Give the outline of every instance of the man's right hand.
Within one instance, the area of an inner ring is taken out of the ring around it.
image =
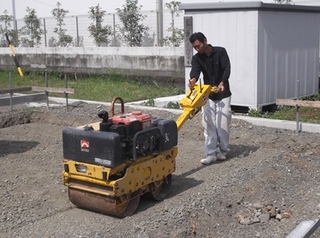
[[[189,80],[189,82],[188,86],[190,90],[194,90],[193,89],[197,81],[197,79],[195,78],[193,78]]]

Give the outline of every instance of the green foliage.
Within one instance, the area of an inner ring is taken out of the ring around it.
[[[262,115],[259,111],[254,109],[250,109],[248,113],[248,116],[255,117],[262,117]]]
[[[155,107],[155,101],[152,97],[152,99],[149,99],[143,103],[141,104],[145,106]]]
[[[166,3],[166,7],[170,10],[171,16],[171,27],[166,31],[171,32],[171,36],[169,36],[163,39],[163,44],[167,46],[171,46],[178,47],[182,42],[184,38],[184,33],[183,29],[175,28],[175,17],[179,17],[182,12],[183,11],[179,10],[179,6],[181,3],[182,2],[174,1],[169,2],[171,3]]]
[[[118,28],[121,34],[119,37],[130,46],[141,46],[143,39],[143,38],[147,36],[147,31],[150,29],[142,23],[141,24],[146,17],[147,16],[140,13],[141,9],[141,5],[138,6],[138,0],[126,0],[126,3],[124,4],[122,9],[116,8],[118,9],[116,9],[123,26],[122,27],[118,26]]]
[[[61,46],[65,47],[73,41],[73,38],[69,35],[65,34],[67,30],[63,28],[64,24],[65,26],[64,19],[67,13],[69,13],[70,12],[61,8],[61,3],[59,2],[57,2],[57,7],[52,10],[52,13],[55,18],[57,22],[57,27],[54,28],[54,33],[57,33],[58,35],[58,41],[54,41],[50,42],[53,43],[53,46]]]
[[[164,107],[168,108],[175,109],[180,109],[180,104],[177,102],[170,102]]]
[[[0,15],[0,23],[3,22],[4,28],[1,24],[0,27],[0,47],[4,47],[8,46],[8,43],[5,37],[5,33],[7,33],[11,42],[12,45],[16,47],[19,45],[18,34],[17,30],[11,29],[11,22],[13,21],[13,17],[12,15],[8,15],[8,11],[6,10],[2,13],[4,13],[4,15]]]
[[[310,96],[302,97],[301,100],[316,101],[320,101],[320,93],[316,94]]]
[[[42,25],[40,18],[37,17],[35,9],[31,9],[27,6],[27,14],[24,18],[25,26],[22,27],[20,31],[21,35],[26,36],[21,38],[22,43],[21,41],[23,47],[32,47],[37,46],[41,44],[42,35],[44,32],[41,27]]]
[[[182,42],[184,37],[184,33],[183,29],[179,29],[177,28],[173,30],[172,29],[171,27],[167,30],[172,32],[172,35],[170,36],[165,37],[163,40],[163,45],[167,46],[171,46],[178,47],[180,46]]]
[[[112,35],[112,27],[108,25],[104,26],[102,25],[106,11],[102,10],[100,6],[98,5],[94,7],[90,7],[89,16],[89,18],[93,21],[88,28],[89,32],[90,32],[90,36],[94,38],[94,41],[97,46],[108,45],[111,41],[107,38]]]

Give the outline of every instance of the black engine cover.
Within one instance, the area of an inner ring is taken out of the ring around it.
[[[113,132],[107,132],[91,130],[87,130],[79,128],[65,128],[62,133],[63,135],[63,155],[65,159],[73,160],[92,164],[101,165],[108,167],[115,167],[122,164],[121,143],[120,134]]]
[[[162,119],[153,119],[152,122],[152,126],[155,127],[159,128],[161,133],[161,137],[159,141],[159,150],[162,151],[168,150],[172,148],[178,144],[178,134],[177,125],[175,121],[174,120]]]

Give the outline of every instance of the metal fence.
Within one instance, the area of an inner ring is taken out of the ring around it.
[[[163,10],[160,18],[159,19],[157,11],[141,11],[141,14],[145,15],[146,17],[143,24],[149,28],[148,32],[148,36],[144,41],[142,45],[145,46],[158,46],[163,38],[167,37],[172,33],[167,30],[171,27],[172,21],[172,17],[169,10]],[[71,36],[74,39],[70,46],[77,46],[88,47],[95,46],[94,40],[90,35],[88,28],[93,22],[89,17],[89,15],[80,15],[78,16],[66,16],[64,19],[64,24],[63,29],[66,29],[66,34]],[[55,17],[48,17],[46,18],[42,18],[42,26],[45,33],[42,38],[40,47],[48,47],[52,46],[52,39],[58,39],[58,35],[54,32],[54,28],[58,26]],[[113,30],[113,34],[110,39],[112,43],[108,46],[123,46],[124,44],[118,36],[118,26],[121,26],[122,24],[117,13],[107,13],[104,17],[103,25],[109,25]],[[181,13],[179,17],[174,17],[174,24],[175,28],[183,29],[183,13]],[[25,24],[23,19],[17,19],[16,24],[19,31]],[[6,39],[2,36],[0,36],[0,43]],[[0,23],[0,25],[4,30],[4,23]],[[13,22],[10,26],[14,26]],[[158,19],[162,20],[161,23]]]

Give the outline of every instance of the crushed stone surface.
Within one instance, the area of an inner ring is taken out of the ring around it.
[[[63,161],[62,146],[62,130],[66,127],[73,127],[99,121],[97,114],[99,110],[110,110],[107,106],[79,102],[69,105],[69,112],[65,107],[33,108],[19,107],[12,112],[5,107],[0,108],[0,199],[0,237],[29,237],[137,237],[141,238],[180,237],[247,238],[251,237],[272,238],[284,238],[302,221],[319,219],[320,205],[320,134],[302,132],[297,134],[293,131],[256,126],[237,119],[232,120],[230,140],[230,152],[226,161],[218,162],[208,166],[201,165],[200,160],[204,157],[201,115],[196,115],[193,119],[186,122],[179,132],[177,162],[169,195],[165,200],[158,202],[142,199],[137,210],[132,216],[121,219],[77,208],[69,201],[66,188],[62,182]],[[144,110],[143,113],[149,113],[154,117],[176,120],[180,116],[167,110]],[[135,109],[125,106],[125,113]]]

